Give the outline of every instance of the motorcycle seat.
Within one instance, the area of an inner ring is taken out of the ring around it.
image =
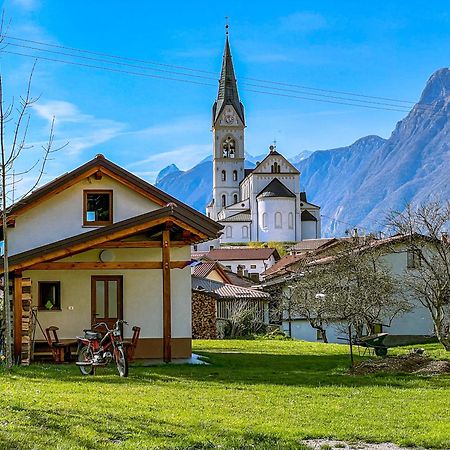
[[[101,333],[89,330],[85,330],[85,338],[89,340],[100,340],[102,337]]]

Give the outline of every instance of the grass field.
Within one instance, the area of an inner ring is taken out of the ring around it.
[[[351,376],[347,373],[348,361],[347,347],[343,346],[289,341],[249,341],[194,341],[194,351],[207,357],[211,364],[200,366],[184,366],[131,367],[129,379],[120,379],[112,368],[98,370],[96,377],[82,377],[74,365],[33,365],[27,368],[16,368],[9,374],[0,371],[0,448],[14,449],[81,448],[189,448],[193,449],[222,448],[250,448],[275,449],[302,448],[299,444],[300,439],[326,437],[350,441],[393,442],[403,445],[450,449],[450,376],[384,375]],[[436,345],[427,345],[427,352],[440,357],[448,356]]]

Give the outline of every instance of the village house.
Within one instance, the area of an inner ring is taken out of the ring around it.
[[[14,351],[17,359],[31,342],[28,333],[29,310],[27,302],[31,299],[42,328],[57,326],[60,339],[72,339],[97,322],[105,322],[111,325],[118,319],[125,319],[130,325],[124,328],[124,338],[130,338],[133,324],[141,328],[140,339],[134,355],[138,358],[161,358],[168,362],[173,358],[188,358],[191,354],[191,288],[190,249],[192,244],[216,238],[222,226],[108,160],[101,154],[94,159],[36,190],[22,201],[12,206],[8,219],[9,267],[13,282],[14,304]],[[39,328],[35,331],[37,340],[45,340]]]
[[[299,243],[291,254],[282,258],[274,265],[262,274],[263,281],[261,286],[275,297],[283,295],[289,296],[297,277],[301,276],[307,258],[309,265],[325,263],[332,258],[339,258],[339,253],[349,240],[357,239],[361,248],[369,247],[380,252],[382,263],[399,282],[405,273],[416,270],[420,261],[410,247],[410,236],[398,235],[384,239],[374,239],[373,237],[335,238],[325,241],[315,240],[307,244]],[[419,342],[429,339],[434,333],[432,320],[429,312],[417,298],[412,299],[411,311],[397,315],[390,324],[384,323],[374,324],[373,331],[389,333],[388,343],[396,343],[401,344]],[[282,327],[285,332],[290,331],[293,338],[309,341],[321,340],[322,338],[319,332],[313,328],[305,317],[292,317],[289,321],[285,313],[282,319]],[[326,327],[328,342],[343,343],[339,338],[343,336],[343,328],[338,317],[332,323]],[[415,239],[421,239],[418,235]]]

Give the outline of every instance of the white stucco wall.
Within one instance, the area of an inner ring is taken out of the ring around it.
[[[295,198],[273,197],[261,197],[257,199],[258,205],[258,240],[262,242],[275,241],[295,241]],[[276,228],[275,218],[275,214],[281,214],[281,228]],[[288,218],[290,212],[293,218],[292,228],[289,228],[289,222]],[[264,224],[264,216],[266,213],[266,220]]]
[[[93,177],[84,180],[41,203],[37,206],[25,212],[17,217],[15,228],[8,228],[9,250],[11,255],[53,242],[89,231],[96,227],[83,227],[83,190],[92,189],[105,189],[113,191],[113,222],[117,222],[125,219],[158,209],[160,206],[148,199],[109,177],[103,176],[102,180],[97,180]]]
[[[38,298],[38,281],[59,281],[61,285],[61,311],[38,311],[38,319],[43,329],[53,325],[60,327],[58,334],[60,338],[70,339],[81,334],[82,330],[91,326],[91,276],[98,275],[123,276],[123,318],[129,323],[129,327],[125,327],[124,334],[126,338],[131,337],[131,329],[133,325],[141,326],[141,338],[159,338],[163,337],[162,320],[162,270],[158,269],[148,270],[135,269],[133,270],[68,270],[46,271],[25,271],[22,276],[31,278],[33,304],[37,306]],[[182,269],[171,269],[172,310],[172,337],[177,338],[191,338],[191,280],[190,267]],[[116,256],[116,261],[161,261],[161,249],[118,249],[113,251]],[[98,253],[102,250],[93,250],[70,258],[65,258],[64,261],[98,261]],[[190,247],[183,247],[171,249],[171,260],[190,260]],[[45,339],[37,326],[36,333],[36,339]]]
[[[252,273],[256,273],[260,274],[272,266],[275,262],[273,255],[269,259],[265,260],[223,260],[219,261],[224,267],[229,267],[232,272],[237,273],[238,266],[245,266],[244,270],[250,274]],[[253,264],[257,267],[252,268]]]

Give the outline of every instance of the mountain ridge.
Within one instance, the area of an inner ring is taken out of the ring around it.
[[[387,140],[373,134],[363,137],[348,146],[325,150],[316,150],[305,158],[301,158],[302,152],[289,159],[301,172],[301,190],[306,190],[310,201],[322,207],[322,235],[343,235],[348,228],[360,228],[362,232],[380,231],[384,226],[383,219],[390,209],[402,210],[407,202],[420,203],[436,197],[450,198],[450,69],[442,68],[432,74],[424,87],[420,99],[403,119],[398,122]],[[203,162],[176,176],[177,185],[172,185],[175,181],[173,173],[162,177],[156,185],[202,212],[211,197],[212,185],[212,162],[207,166]],[[196,185],[202,187],[196,193],[192,192]]]

